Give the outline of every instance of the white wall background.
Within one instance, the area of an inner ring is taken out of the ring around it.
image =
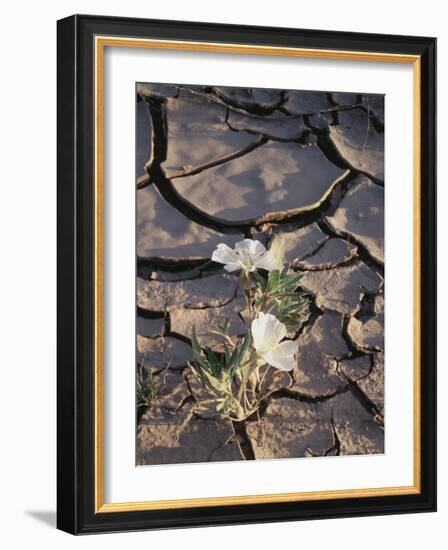
[[[318,521],[294,523],[109,535],[75,538],[55,530],[55,368],[56,301],[55,297],[56,203],[56,19],[75,13],[82,13],[264,25],[434,36],[439,37],[439,149],[442,153],[439,172],[439,269],[441,282],[448,266],[447,249],[443,237],[448,231],[448,216],[440,208],[448,201],[446,155],[448,140],[442,124],[447,121],[448,71],[448,41],[443,2],[436,0],[397,2],[374,0],[367,3],[351,0],[308,2],[285,0],[281,2],[226,0],[222,1],[174,0],[167,2],[139,2],[135,0],[69,0],[53,4],[18,0],[5,4],[2,10],[0,112],[1,150],[0,173],[0,419],[0,539],[5,548],[23,548],[34,545],[49,548],[122,548],[126,546],[171,549],[249,547],[264,549],[279,545],[313,548],[373,549],[398,547],[412,550],[426,546],[439,548],[444,546],[448,516],[448,474],[444,465],[448,451],[447,432],[448,410],[442,389],[448,384],[445,356],[440,348],[439,375],[440,398],[439,417],[439,512],[435,514]],[[447,293],[440,284],[439,312],[444,312],[448,309]],[[439,313],[439,331],[442,346],[447,327],[446,315]]]

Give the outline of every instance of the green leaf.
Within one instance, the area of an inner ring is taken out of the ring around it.
[[[191,342],[192,342],[192,348],[195,358],[202,356],[202,350],[197,339],[196,333],[195,326],[193,326]]]
[[[230,319],[226,318],[224,322],[222,324],[218,325],[219,329],[221,330],[224,335],[228,335],[230,329],[231,323]]]
[[[243,357],[247,351],[249,346],[250,341],[250,337],[248,333],[244,338],[243,341],[243,343],[241,351],[241,357]]]
[[[225,344],[224,343],[224,347],[225,361],[226,365],[228,366],[230,362],[231,358],[231,353],[228,346]]]
[[[232,375],[240,364],[244,356],[247,351],[249,345],[250,339],[248,335],[246,335],[243,340],[241,346],[237,347],[233,352],[227,364],[227,368],[231,375]]]
[[[266,280],[259,272],[255,271],[254,270],[253,274],[255,278],[259,285],[261,291],[264,292],[266,288]]]
[[[221,371],[218,359],[217,358],[213,351],[208,347],[205,348],[205,353],[209,364],[211,373],[214,377],[218,377],[219,376]]]
[[[277,289],[279,281],[280,274],[278,270],[274,270],[269,273],[268,280],[268,290],[271,291],[275,292]]]

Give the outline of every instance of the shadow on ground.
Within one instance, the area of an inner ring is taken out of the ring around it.
[[[56,528],[56,511],[52,510],[28,510],[24,512],[29,516],[30,516],[44,524],[52,528]]]

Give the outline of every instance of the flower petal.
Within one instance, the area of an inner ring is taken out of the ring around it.
[[[239,259],[236,253],[227,245],[221,242],[214,251],[211,258],[213,261],[224,264],[239,264]]]
[[[268,338],[272,344],[277,344],[287,335],[287,331],[286,326],[277,319],[273,314],[267,314],[264,316],[268,318],[267,325],[266,329]]]
[[[266,325],[265,314],[262,312],[260,312],[258,317],[252,321],[251,328],[254,345],[256,351],[259,351],[261,348],[265,338]]]
[[[228,272],[234,272],[232,271],[240,270],[242,267],[240,262],[236,263],[229,263],[224,266],[224,269]]]
[[[278,345],[281,340],[286,336],[287,332],[285,325],[278,320],[274,315],[260,313],[258,318],[252,322],[252,334],[255,348],[258,353],[263,354],[268,352]]]
[[[277,260],[273,254],[269,251],[266,254],[259,259],[256,259],[254,262],[256,267],[260,269],[264,269],[268,271],[272,271],[278,269],[278,264]]]
[[[260,242],[256,240],[250,239],[245,239],[235,244],[235,248],[236,250],[240,249],[248,253],[253,259],[257,258],[265,253],[266,249],[264,245]]]
[[[285,244],[284,240],[280,237],[276,237],[273,241],[269,250],[259,259],[255,261],[257,268],[265,269],[269,271],[276,270],[281,271],[284,267],[284,256]]]
[[[264,354],[263,358],[272,366],[279,369],[286,371],[290,371],[296,366],[296,362],[295,355],[297,352],[297,344],[291,340],[287,340],[282,342],[275,347],[268,353]]]

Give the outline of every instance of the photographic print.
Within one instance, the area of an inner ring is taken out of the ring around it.
[[[179,84],[136,83],[136,419],[136,462],[138,466],[165,464],[382,454],[384,447],[384,96],[355,92],[266,89]]]
[[[426,37],[81,15],[58,20],[58,281],[58,338],[57,527],[76,534],[333,518],[436,511],[436,38]]]

